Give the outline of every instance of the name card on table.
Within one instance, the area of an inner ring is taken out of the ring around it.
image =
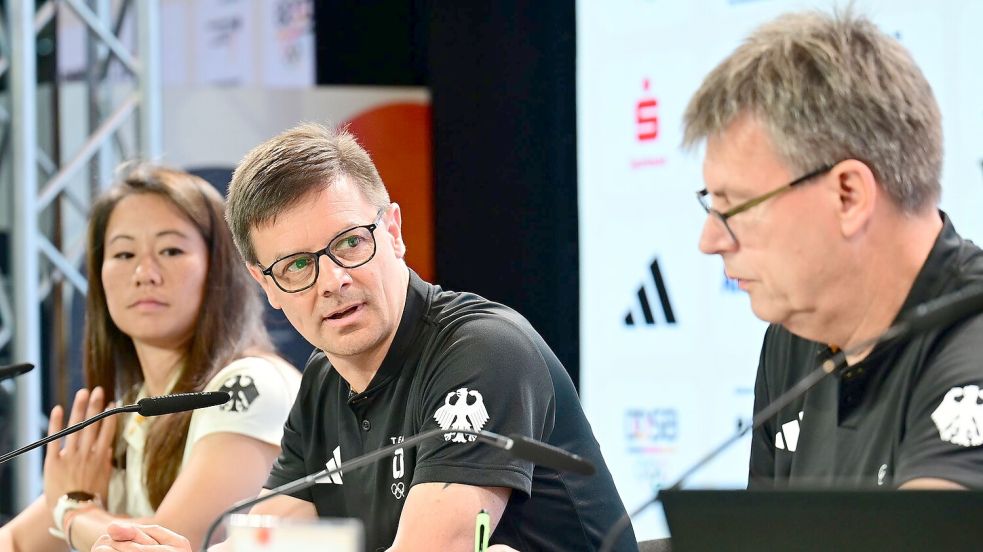
[[[311,521],[280,518],[272,516],[233,514],[228,521],[228,535],[235,552],[305,552],[309,551],[356,552],[363,552],[364,534],[362,523],[358,519],[336,518]]]

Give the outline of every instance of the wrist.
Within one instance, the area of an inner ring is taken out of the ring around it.
[[[65,541],[71,550],[77,550],[73,540],[73,529],[76,525],[76,521],[80,515],[99,508],[99,504],[95,501],[91,501],[84,506],[80,508],[69,511],[65,514],[63,532],[65,536]]]
[[[92,508],[101,507],[102,503],[98,496],[84,491],[74,491],[64,494],[58,499],[52,512],[53,520],[53,527],[48,531],[53,535],[68,542],[68,532],[70,529],[70,524],[76,515],[84,511]]]

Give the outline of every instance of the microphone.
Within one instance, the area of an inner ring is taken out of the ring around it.
[[[127,412],[135,412],[145,417],[151,417],[218,405],[228,402],[232,397],[226,392],[199,392],[175,394],[141,399],[135,404],[121,406],[107,410],[28,445],[16,450],[0,456],[0,465],[22,454],[69,434],[73,433],[109,416]]]
[[[454,429],[450,431],[441,428],[437,428],[414,435],[399,443],[393,444],[343,462],[332,468],[328,468],[272,489],[266,494],[237,502],[217,517],[209,527],[202,542],[201,552],[205,552],[214,533],[223,519],[227,516],[254,506],[276,496],[297,492],[336,474],[342,474],[361,467],[372,464],[392,454],[399,449],[412,446],[430,438],[448,433],[462,433],[476,436],[477,440],[509,451],[516,457],[531,461],[537,464],[562,471],[570,471],[583,475],[593,475],[597,469],[592,463],[578,455],[548,444],[517,434],[506,436],[483,430]]]
[[[215,391],[211,392],[193,392],[143,398],[136,403],[136,412],[142,416],[149,417],[169,414],[224,404],[231,399],[231,395],[223,391]]]
[[[664,489],[659,489],[653,497],[632,512],[621,517],[609,530],[600,548],[600,552],[609,552],[618,536],[628,527],[630,520],[660,500],[662,491],[678,491],[688,478],[715,458],[749,431],[757,429],[787,406],[802,396],[827,376],[837,373],[847,366],[847,357],[866,351],[884,343],[903,338],[935,328],[950,325],[971,315],[983,312],[983,284],[976,283],[959,290],[931,300],[913,308],[880,335],[863,341],[848,349],[840,350],[753,416],[752,423],[740,429],[701,458],[689,468],[672,484]]]
[[[30,363],[18,363],[0,367],[0,381],[1,381],[22,375],[30,371],[34,368],[34,365]]]
[[[510,434],[508,437],[488,431],[454,430],[433,429],[404,440],[403,445],[412,440],[413,444],[440,433],[458,432],[477,436],[478,440],[511,452],[513,456],[530,461],[535,464],[566,472],[570,472],[586,476],[595,475],[596,467],[589,461],[576,454],[567,451],[561,448],[518,434]],[[386,449],[381,449],[372,453],[381,452]]]
[[[972,314],[983,312],[983,284],[976,283],[957,291],[934,299],[915,307],[895,326],[900,327],[898,336],[921,332],[932,328],[946,325],[963,319]]]

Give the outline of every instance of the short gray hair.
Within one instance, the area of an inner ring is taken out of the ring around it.
[[[256,147],[246,154],[234,172],[228,193],[226,216],[239,252],[246,263],[254,264],[259,263],[250,238],[250,229],[268,223],[313,192],[325,189],[340,178],[348,177],[370,203],[381,209],[390,205],[389,195],[369,155],[357,142],[354,136],[345,129],[336,131],[315,123],[304,123],[290,129]]]
[[[831,15],[813,11],[783,15],[755,30],[741,45],[708,75],[687,106],[684,118],[684,147],[689,148],[724,130],[743,115],[749,115],[765,127],[779,155],[791,169],[804,172],[846,159],[857,159],[867,164],[886,193],[904,212],[916,212],[938,202],[941,193],[942,135],[940,112],[929,83],[902,44],[878,30],[873,23],[849,10]]]

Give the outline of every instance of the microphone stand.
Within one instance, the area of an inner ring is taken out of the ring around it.
[[[67,427],[61,431],[51,434],[40,440],[13,451],[0,456],[0,465],[3,464],[25,452],[29,451],[69,434],[80,430],[98,421],[110,416],[121,413],[139,411],[141,407],[139,404],[132,404],[111,409],[102,412],[77,424]]]
[[[109,416],[121,413],[136,412],[146,417],[158,416],[224,404],[232,398],[228,392],[202,392],[180,393],[140,399],[137,403],[113,408],[105,411],[37,441],[9,453],[0,456],[0,465],[26,452],[64,436],[73,433]]]
[[[70,434],[81,430],[103,419],[116,414],[134,412],[146,417],[165,415],[223,404],[231,400],[231,395],[226,392],[202,392],[180,393],[140,399],[137,403],[116,407],[99,413],[89,418],[4,455],[0,456],[0,465],[26,452]],[[53,532],[54,536],[63,537],[59,527],[57,533]],[[70,533],[67,541],[71,544]]]
[[[838,373],[847,366],[847,357],[864,351],[924,328],[926,324],[906,320],[892,326],[879,336],[865,340],[850,348],[836,353],[753,416],[752,423],[740,429],[702,457],[682,474],[676,481],[666,488],[657,490],[653,497],[630,513],[621,517],[609,530],[600,548],[600,552],[610,552],[618,536],[629,526],[631,519],[661,500],[662,491],[678,491],[692,475],[706,465],[749,431],[758,428],[784,408],[803,395],[828,376]]]

